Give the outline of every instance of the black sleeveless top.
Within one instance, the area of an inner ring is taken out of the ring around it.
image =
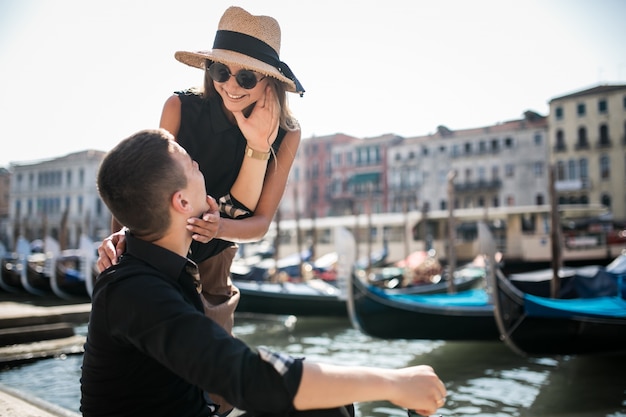
[[[223,110],[221,97],[202,98],[197,92],[190,90],[176,92],[181,101],[181,121],[179,130],[176,140],[199,165],[200,170],[204,176],[207,194],[212,196],[217,200],[221,197],[227,195],[238,176],[243,161],[246,142],[245,138],[236,124],[232,124],[227,118]],[[217,254],[233,243],[219,239],[214,239],[205,244],[193,240],[189,257],[197,263]],[[285,129],[279,128],[278,135],[272,146],[276,154],[286,134]]]

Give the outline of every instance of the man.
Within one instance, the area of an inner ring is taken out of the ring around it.
[[[197,165],[166,130],[143,130],[123,141],[107,154],[100,167],[97,183],[100,196],[116,218],[128,228],[126,251],[119,263],[102,272],[95,284],[81,379],[81,411],[84,416],[218,416],[205,392],[220,394],[236,407],[229,415],[262,416],[296,416],[303,410],[315,410],[301,415],[347,416],[345,404],[364,401],[387,400],[425,415],[431,414],[445,403],[446,388],[429,366],[418,366],[395,370],[360,367],[344,367],[311,362],[262,349],[253,350],[203,314],[196,265],[186,258],[191,241],[191,233],[186,227],[188,218],[218,209],[213,199],[205,195],[204,180]]]

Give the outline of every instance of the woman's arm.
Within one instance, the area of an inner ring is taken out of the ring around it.
[[[217,237],[234,242],[241,242],[258,241],[266,234],[277,210],[284,193],[289,175],[301,138],[301,131],[288,131],[284,138],[279,151],[275,160],[269,161],[258,203],[252,217],[240,219],[222,219]],[[233,188],[233,196],[241,201],[235,190]]]

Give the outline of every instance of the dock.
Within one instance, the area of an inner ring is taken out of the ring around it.
[[[20,363],[56,356],[82,353],[86,336],[75,334],[74,329],[76,325],[88,323],[91,306],[90,302],[69,302],[51,301],[44,298],[35,300],[14,294],[10,295],[3,294],[0,298],[0,366],[9,366]],[[74,412],[3,384],[0,384],[0,416],[9,417],[35,416],[40,417],[80,417],[79,413]]]
[[[67,304],[46,306],[36,305],[13,301],[0,301],[0,365],[8,365],[23,361],[35,360],[56,355],[82,353],[85,337],[74,333],[74,327],[79,324],[84,324],[88,322],[91,307],[90,303]]]

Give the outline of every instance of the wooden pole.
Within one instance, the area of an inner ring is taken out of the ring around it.
[[[554,165],[552,165],[549,172],[550,174],[549,181],[550,193],[551,215],[551,248],[552,260],[551,264],[553,273],[551,283],[551,298],[559,298],[560,286],[560,279],[559,272],[562,266],[562,235],[558,200],[555,186],[556,178],[556,169]]]
[[[456,269],[456,253],[455,249],[456,237],[456,228],[454,214],[454,200],[455,196],[454,187],[454,180],[456,177],[456,170],[451,170],[448,174],[448,183],[447,185],[448,199],[448,270],[447,289],[449,294],[456,293],[456,287],[454,281],[454,273]]]

